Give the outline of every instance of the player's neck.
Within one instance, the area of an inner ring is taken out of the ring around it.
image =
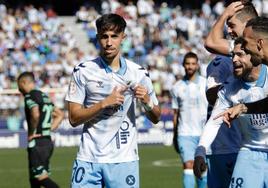
[[[101,57],[104,58],[106,63],[111,67],[114,72],[115,72],[120,69],[120,53],[119,53],[114,57],[115,58],[109,59],[105,57]]]
[[[187,80],[192,81],[194,81],[196,77],[196,74],[191,74],[193,75],[187,75],[185,76]]]

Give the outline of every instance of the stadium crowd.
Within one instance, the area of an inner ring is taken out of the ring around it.
[[[16,8],[16,9],[9,8],[2,4],[0,6],[0,91],[4,91],[7,89],[16,89],[16,76],[23,71],[33,71],[38,80],[37,86],[41,88],[66,88],[68,84],[71,73],[75,64],[87,59],[91,59],[97,55],[99,46],[96,41],[96,35],[95,20],[102,14],[111,12],[116,13],[122,16],[126,19],[128,26],[126,31],[127,37],[124,41],[122,47],[123,53],[126,57],[135,61],[148,69],[160,102],[165,106],[170,106],[170,100],[169,91],[174,83],[184,75],[184,70],[182,66],[182,61],[185,54],[189,51],[195,52],[198,56],[200,65],[200,71],[202,75],[205,75],[206,66],[214,56],[205,50],[203,42],[216,19],[220,15],[224,9],[224,1],[220,1],[212,7],[209,0],[205,1],[200,10],[183,9],[179,6],[173,7],[164,2],[160,6],[156,6],[153,0],[138,0],[136,5],[130,0],[126,5],[117,0],[104,0],[101,5],[101,11],[98,11],[93,7],[82,6],[76,13],[77,24],[81,25],[87,34],[89,42],[95,46],[93,53],[87,54],[83,53],[74,37],[66,25],[62,24],[56,13],[51,9],[36,8],[31,5]],[[19,95],[0,95],[0,116],[4,117],[15,113],[19,108],[21,111],[22,101]],[[262,14],[268,15],[268,0],[259,1],[254,1],[257,10]],[[64,93],[55,93],[54,99],[62,109],[64,106]],[[169,113],[168,110],[163,110],[164,113]]]

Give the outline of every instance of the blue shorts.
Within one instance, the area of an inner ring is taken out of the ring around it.
[[[268,187],[268,153],[266,152],[254,151],[245,149],[241,149],[238,154],[237,159],[229,188],[233,188],[237,187],[242,188],[261,188]]]
[[[180,154],[181,157],[183,162],[184,163],[188,161],[193,161],[194,159],[195,151],[198,145],[200,137],[198,136],[178,136],[178,138],[177,138]]]
[[[79,160],[75,160],[74,162],[72,174],[71,185],[72,188],[101,188],[105,186],[105,188],[139,188],[139,162],[137,161],[128,162],[120,163],[95,163],[87,162]]]
[[[229,187],[233,171],[237,156],[237,153],[233,153],[231,154],[224,154],[208,155],[207,158],[208,171],[207,176],[207,180],[208,188],[225,188]]]

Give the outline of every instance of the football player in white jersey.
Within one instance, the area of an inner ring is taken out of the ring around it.
[[[262,63],[268,65],[268,50],[267,52],[268,46],[268,18],[261,17],[257,17],[249,21],[246,26],[243,33],[244,44],[245,51],[251,55],[254,62],[256,64]],[[232,120],[233,119],[237,117],[243,113],[268,113],[268,99],[267,97],[263,99],[262,100],[250,103],[242,103],[235,106],[227,110],[223,113],[217,116],[218,117],[224,115],[224,121],[229,124]]]
[[[172,107],[174,110],[174,117],[173,121],[174,127],[174,134],[175,140],[177,134],[177,145],[179,146],[178,150],[183,162],[184,171],[183,174],[183,184],[185,188],[193,188],[195,185],[195,178],[193,172],[193,167],[194,153],[198,143],[202,130],[204,124],[205,124],[207,113],[207,105],[208,105],[205,94],[206,80],[205,78],[199,75],[198,70],[199,69],[198,58],[195,53],[190,52],[185,55],[183,63],[184,68],[186,74],[183,79],[176,82],[172,88],[171,92],[172,100]],[[206,178],[205,176],[202,179],[197,179],[197,184],[199,188],[206,188]]]
[[[75,66],[66,99],[68,103],[69,120],[72,126],[76,127],[81,124],[84,124],[79,150],[73,167],[71,187],[89,187],[100,188],[104,187],[115,188],[139,187],[139,176],[137,138],[137,132],[135,120],[135,105],[137,100],[143,105],[146,115],[153,123],[157,123],[160,118],[160,109],[152,83],[146,70],[137,64],[126,59],[121,56],[120,49],[121,42],[126,36],[124,32],[126,25],[125,20],[120,16],[116,14],[106,14],[96,20],[97,34],[98,41],[100,45],[100,56],[92,61],[83,62]]]
[[[230,4],[224,11],[213,26],[207,37],[205,42],[205,46],[208,51],[212,53],[227,55],[230,55],[233,49],[234,43],[234,39],[238,37],[242,36],[247,21],[258,16],[258,15],[252,3],[248,1],[243,0],[241,1],[236,1]],[[227,25],[227,31],[232,40],[225,39],[224,30],[225,22]]]
[[[202,134],[196,154],[198,156],[204,156],[205,152],[209,147],[215,138],[220,127],[223,122],[223,117],[217,119],[213,118],[216,114],[224,111],[231,106],[243,102],[249,102],[264,98],[268,90],[267,66],[263,65],[253,66],[250,55],[245,53],[241,48],[242,44],[236,44],[234,50],[233,61],[235,78],[231,77],[223,86],[218,93],[218,99],[213,110],[211,117],[207,123]],[[267,114],[248,114],[240,117],[238,120],[240,124],[239,128],[242,134],[242,146],[239,152],[232,177],[231,182],[229,187],[258,188],[268,187],[268,165],[267,160],[268,152],[268,127]],[[200,175],[202,172],[203,168],[200,168]],[[205,166],[204,162],[200,167]]]
[[[208,171],[207,174],[207,183],[209,188],[213,188],[228,187],[230,182],[234,166],[236,160],[237,154],[241,146],[241,134],[239,130],[238,126],[235,125],[236,121],[232,122],[233,125],[230,130],[225,124],[221,125],[220,129],[216,137],[206,155]],[[209,103],[208,114],[208,119],[211,114],[212,110],[217,98],[217,94],[218,90],[228,77],[232,76],[233,72],[232,59],[227,56],[217,55],[210,63],[207,68],[207,86],[206,95]],[[200,170],[198,165],[203,165],[205,162],[203,157],[196,156],[194,163],[194,172],[198,179],[201,177]],[[197,160],[203,160],[203,163],[202,163]]]

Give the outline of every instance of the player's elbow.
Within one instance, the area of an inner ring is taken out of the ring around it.
[[[81,124],[79,123],[81,122],[77,121],[79,120],[71,116],[69,116],[69,122],[72,127],[76,127]]]
[[[215,48],[215,44],[213,40],[212,39],[208,37],[205,41],[204,46],[206,49],[208,51],[212,53],[216,52],[214,51],[216,50],[212,50]]]

